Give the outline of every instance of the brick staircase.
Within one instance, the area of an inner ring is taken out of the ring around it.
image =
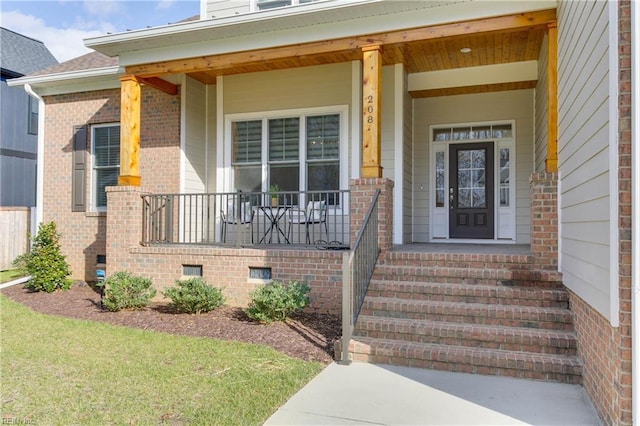
[[[530,255],[437,253],[399,252],[391,251],[383,254],[377,263],[349,348],[353,360],[461,372],[516,377],[568,383],[582,383],[582,365],[576,354],[576,342],[567,294],[558,273],[532,270]]]

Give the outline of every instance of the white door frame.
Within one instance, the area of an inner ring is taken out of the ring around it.
[[[516,124],[514,120],[460,123],[429,126],[429,195],[428,199],[429,225],[429,241],[435,243],[439,242],[456,243],[497,243],[516,244],[516,238],[516,136]],[[494,239],[469,239],[449,238],[449,147],[456,143],[494,142]],[[507,150],[509,160],[504,171],[501,167],[501,150]],[[504,188],[501,200],[501,171],[508,174],[508,187]],[[437,178],[437,173],[440,173],[441,188],[436,188]],[[441,169],[437,169],[436,158],[440,160]]]

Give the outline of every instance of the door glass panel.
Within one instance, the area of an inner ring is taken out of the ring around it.
[[[500,207],[508,207],[510,204],[509,194],[510,180],[510,148],[500,148]]]
[[[458,168],[459,170],[463,170],[463,169],[467,170],[471,169],[471,155],[473,151],[465,150],[461,150],[459,151],[458,152]]]
[[[458,150],[458,208],[486,208],[486,152],[483,148],[476,150]]]
[[[436,154],[436,186],[435,191],[436,207],[444,207],[445,199],[445,155],[444,151],[437,151]]]

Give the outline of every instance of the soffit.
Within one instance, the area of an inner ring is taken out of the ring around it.
[[[545,27],[538,26],[515,31],[500,31],[430,40],[384,45],[382,50],[383,64],[388,65],[403,63],[408,73],[416,73],[519,62],[537,60],[546,31]],[[350,61],[362,59],[360,48],[313,55],[297,55],[282,59],[249,61],[220,69],[190,73],[188,75],[206,84],[214,84],[217,76],[259,72]],[[470,53],[461,53],[462,48],[471,48]]]

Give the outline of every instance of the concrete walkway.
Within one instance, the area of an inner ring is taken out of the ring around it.
[[[353,363],[349,367],[332,363],[296,394],[264,424],[271,425],[391,425],[399,424],[430,425],[597,425],[601,423],[583,388],[579,386],[497,377],[435,371],[394,366]]]

